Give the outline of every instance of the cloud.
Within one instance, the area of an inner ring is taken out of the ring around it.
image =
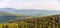
[[[36,2],[26,3],[28,2],[24,3],[25,2],[21,3],[9,3],[8,5],[11,7],[23,9],[52,9],[50,10],[55,9],[60,9],[60,8],[57,7],[59,7],[57,2]]]

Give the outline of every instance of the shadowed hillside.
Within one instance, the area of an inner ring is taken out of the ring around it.
[[[0,11],[0,23],[5,23],[10,21],[19,19],[29,17],[29,16],[22,14],[17,14],[6,12]]]

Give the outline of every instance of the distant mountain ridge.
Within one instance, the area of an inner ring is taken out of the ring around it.
[[[45,14],[56,14],[60,13],[60,11],[56,10],[39,10],[35,9],[37,10],[31,9],[18,9],[18,10],[14,8],[0,8],[0,11],[8,12],[20,14],[40,14],[38,13]]]

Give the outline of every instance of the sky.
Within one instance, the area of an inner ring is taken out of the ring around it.
[[[47,10],[60,10],[60,1],[58,0],[0,0],[0,8],[10,8],[23,9],[39,9],[42,10],[40,9]]]

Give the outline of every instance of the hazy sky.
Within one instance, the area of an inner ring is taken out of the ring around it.
[[[51,9],[55,10],[59,10],[60,9],[60,5],[58,4],[60,4],[59,0],[0,0],[0,8],[8,7],[11,8],[24,9],[42,9],[53,10]]]

